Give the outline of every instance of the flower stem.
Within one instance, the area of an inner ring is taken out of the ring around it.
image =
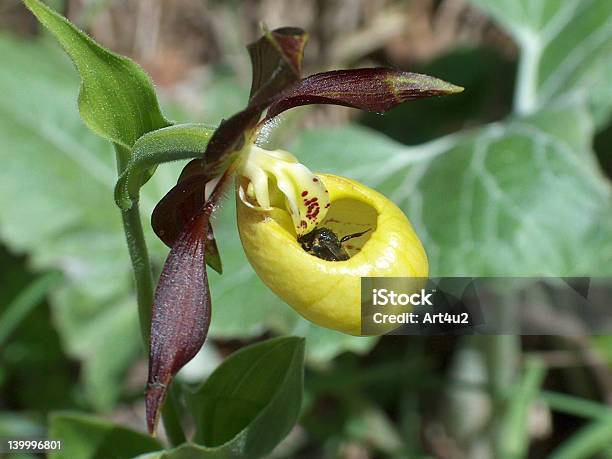
[[[140,326],[144,347],[148,352],[151,317],[151,312],[153,301],[153,283],[148,253],[140,216],[138,202],[134,202],[131,208],[122,212],[123,225],[135,279]]]
[[[508,394],[515,381],[520,355],[520,339],[518,335],[519,320],[516,312],[518,307],[510,298],[500,298],[499,306],[495,312],[498,317],[501,328],[500,332],[505,333],[482,337],[481,342],[483,353],[485,357],[488,371],[488,377],[491,390],[491,395],[494,405],[494,413],[490,435],[490,439],[493,451],[495,457],[504,458],[510,458],[505,449],[503,423],[508,411]]]
[[[148,354],[154,287],[149,256],[139,211],[138,200],[135,199],[130,209],[122,210],[121,215],[129,253],[134,274],[141,333],[145,350]],[[169,440],[172,446],[177,446],[185,441],[185,436],[181,425],[175,396],[171,395],[166,399],[164,408],[162,412],[162,421]],[[128,150],[115,144],[118,174],[120,176],[127,166],[130,154]]]

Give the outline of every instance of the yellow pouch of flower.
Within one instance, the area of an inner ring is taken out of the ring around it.
[[[291,217],[285,209],[273,207],[268,209],[261,208],[243,191],[237,192],[237,217],[240,236],[248,259],[258,275],[269,288],[305,318],[321,326],[356,335],[361,335],[361,277],[411,277],[426,278],[428,274],[428,261],[423,247],[406,216],[394,203],[378,192],[350,179],[328,174],[317,174],[328,191],[331,204],[320,226],[331,229],[339,237],[368,230],[365,234],[350,240],[343,246],[350,257],[347,261],[327,261],[308,253],[297,240],[297,236]],[[398,326],[386,324],[380,327],[376,334],[387,332]]]

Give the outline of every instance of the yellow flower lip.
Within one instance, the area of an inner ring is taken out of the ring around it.
[[[407,218],[397,206],[381,194],[356,181],[330,174],[317,174],[328,191],[331,204],[325,217],[319,226],[332,229],[339,237],[370,229],[366,234],[345,243],[344,247],[351,257],[345,261],[326,261],[306,252],[297,241],[297,235],[288,212],[280,208],[263,209],[252,205],[244,193],[239,193],[237,199],[237,215],[239,232],[246,255],[258,275],[271,290],[308,320],[322,326],[355,335],[361,335],[361,277],[413,277],[426,278],[428,274],[428,261],[422,245]],[[382,334],[391,330],[388,325],[378,330]]]

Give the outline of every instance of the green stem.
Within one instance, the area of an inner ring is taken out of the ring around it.
[[[139,317],[141,332],[145,348],[148,352],[153,294],[154,289],[149,258],[140,216],[138,202],[134,202],[130,209],[122,211],[122,215],[123,225],[135,279]]]
[[[513,389],[505,410],[504,417],[501,421],[501,434],[500,443],[502,451],[501,457],[515,459],[526,457],[529,445],[528,419],[530,410],[539,393],[543,381],[546,373],[546,369],[543,363],[537,359],[529,359],[525,361],[523,375]]]
[[[515,380],[520,353],[520,338],[514,334],[500,334],[482,337],[481,343],[487,366],[495,414],[493,420],[490,435],[490,441],[495,457],[508,458],[504,446],[504,439],[503,422],[508,408],[507,399],[508,393]],[[517,305],[509,298],[500,298],[495,312],[498,317],[501,328],[500,332],[507,333],[518,332],[517,328],[519,323],[516,313]]]
[[[139,211],[138,200],[134,200],[130,209],[122,210],[121,215],[129,253],[135,278],[135,284],[141,332],[145,349],[148,354],[154,286],[149,256]],[[166,399],[164,408],[162,412],[162,421],[169,440],[172,447],[185,442],[185,436],[179,418],[179,412],[176,406],[176,398],[171,395]],[[119,177],[127,167],[130,153],[123,147],[115,145]],[[171,393],[171,387],[167,390]]]

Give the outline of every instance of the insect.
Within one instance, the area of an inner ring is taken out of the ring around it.
[[[300,236],[297,240],[305,251],[319,258],[329,261],[344,261],[350,258],[346,250],[342,247],[342,243],[361,236],[371,229],[345,236],[340,239],[330,228],[320,227],[304,235]]]

